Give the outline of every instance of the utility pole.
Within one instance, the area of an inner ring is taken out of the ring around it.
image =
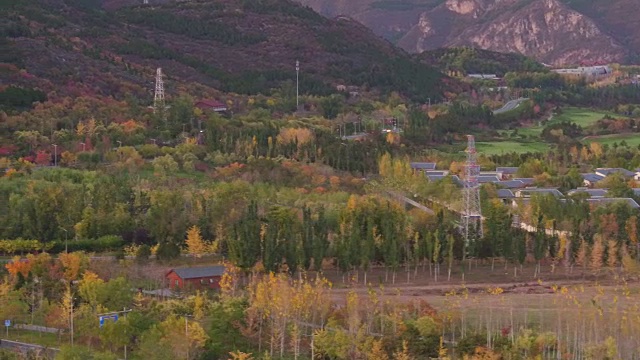
[[[59,146],[55,144],[51,145],[54,147],[54,166],[57,166],[57,146]]]
[[[71,339],[71,347],[75,346],[74,345],[74,332],[73,313],[73,301],[74,301],[73,297],[71,297],[70,312],[70,321]]]
[[[296,60],[296,111],[300,110],[299,109],[299,76],[300,64],[298,60]]]
[[[124,360],[127,360],[127,345],[125,342],[124,349]],[[125,319],[126,317],[128,312],[126,308],[127,307],[123,307],[123,311],[125,315]],[[125,338],[126,336],[126,326],[125,328]]]
[[[185,320],[185,340],[187,344],[187,354],[186,359],[189,360],[190,356],[189,355],[190,342],[188,336],[188,318],[192,316],[193,315],[189,315],[185,314],[184,316]]]
[[[482,223],[482,216],[480,204],[480,189],[478,179],[480,167],[477,163],[477,154],[475,146],[475,139],[473,135],[467,135],[468,141],[468,145],[466,150],[467,156],[467,160],[465,166],[465,176],[463,180],[464,187],[463,200],[463,210],[461,216],[461,225],[465,243],[465,248],[468,248],[471,239],[477,240],[482,237],[483,232]]]

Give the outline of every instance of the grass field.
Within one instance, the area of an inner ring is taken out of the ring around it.
[[[549,150],[549,145],[541,142],[528,142],[506,141],[497,141],[495,142],[480,142],[476,143],[477,151],[486,155],[496,155],[514,152],[518,153],[537,152],[544,152]]]
[[[595,123],[606,115],[619,116],[614,114],[606,112],[600,111],[595,111],[590,109],[580,108],[563,108],[561,114],[554,116],[550,123],[557,123],[565,121],[573,122],[582,127],[587,127]]]
[[[478,151],[488,155],[493,155],[514,152],[518,153],[535,152],[544,152],[549,150],[550,145],[541,141],[537,141],[546,125],[567,121],[575,123],[584,128],[591,126],[606,115],[615,115],[610,113],[583,108],[563,108],[561,114],[554,115],[548,123],[544,125],[540,124],[526,127],[518,128],[517,133],[520,137],[524,137],[527,140],[517,140],[518,136],[512,137],[515,131],[504,131],[500,133],[507,140],[498,142],[477,142]],[[640,134],[634,134],[623,137],[619,136],[601,137],[586,140],[586,142],[599,141],[597,142],[611,144],[625,140],[629,145],[634,146],[640,145]]]
[[[616,143],[620,145],[624,140],[629,147],[636,147],[640,145],[640,133],[632,133],[628,134],[616,134],[599,136],[589,137],[584,139],[583,143],[589,143],[596,142],[605,145],[605,144],[612,145]]]
[[[545,125],[567,121],[575,123],[584,128],[594,124],[608,114],[613,116],[614,114],[602,111],[595,111],[590,109],[580,108],[563,108],[561,114],[553,116],[551,120]],[[533,137],[539,136],[544,128],[542,125],[535,125],[518,129],[518,134],[528,136],[528,137],[535,136]],[[513,132],[506,132],[507,134],[511,134]]]

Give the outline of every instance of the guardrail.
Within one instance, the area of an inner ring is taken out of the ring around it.
[[[43,356],[47,359],[53,359],[60,350],[57,348],[50,348],[44,347],[40,345],[20,342],[2,339],[0,339],[0,348],[7,349],[11,351],[23,354],[35,354]]]
[[[60,329],[36,325],[24,324],[17,324],[14,326],[16,329],[20,329],[39,332],[50,333],[57,333],[61,330]]]

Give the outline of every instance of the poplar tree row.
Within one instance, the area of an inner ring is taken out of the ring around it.
[[[328,254],[329,242],[329,228],[323,206],[313,211],[308,207],[302,208],[302,220],[299,219],[296,209],[278,206],[272,208],[260,215],[257,202],[252,201],[248,206],[244,215],[233,227],[232,235],[227,238],[227,249],[230,260],[237,266],[246,272],[250,271],[260,262],[266,271],[273,272],[280,270],[285,263],[291,273],[297,270],[314,268],[320,269],[322,263]]]

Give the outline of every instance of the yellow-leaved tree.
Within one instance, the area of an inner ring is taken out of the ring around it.
[[[83,275],[79,286],[78,291],[81,297],[95,310],[98,304],[98,293],[104,283],[104,281],[98,277],[98,275],[90,271],[86,271]]]
[[[408,344],[406,340],[402,342],[402,349],[394,354],[393,360],[412,360],[414,359],[411,355],[408,348]]]
[[[234,351],[236,352],[231,352],[229,353],[230,357],[228,360],[252,360],[254,359],[251,353],[246,353],[239,351]]]
[[[201,235],[200,230],[198,226],[194,225],[187,232],[187,236],[186,240],[187,250],[188,253],[195,256],[195,257],[199,257],[206,253],[207,249],[207,244],[203,239]]]
[[[206,303],[205,299],[203,295],[200,291],[197,291],[195,296],[194,299],[194,319],[199,321],[203,319],[205,313]]]
[[[197,358],[202,351],[207,340],[208,336],[205,331],[199,323],[195,321],[188,321],[188,319],[170,316],[159,325],[159,329],[162,334],[163,341],[169,344],[176,359],[188,359]]]
[[[77,280],[84,271],[88,265],[89,261],[88,257],[82,252],[74,252],[72,253],[63,253],[59,255],[59,260],[64,270],[63,275],[64,279],[68,281],[72,281]]]
[[[594,237],[594,242],[591,253],[591,265],[592,269],[598,271],[602,268],[603,264],[603,260],[605,249],[603,242],[602,237],[598,235]]]
[[[618,263],[618,246],[617,241],[612,239],[607,242],[607,266],[611,268],[617,267]]]
[[[383,345],[381,340],[374,340],[372,344],[372,346],[371,350],[367,356],[367,360],[389,360],[389,357],[385,350],[384,351]]]

